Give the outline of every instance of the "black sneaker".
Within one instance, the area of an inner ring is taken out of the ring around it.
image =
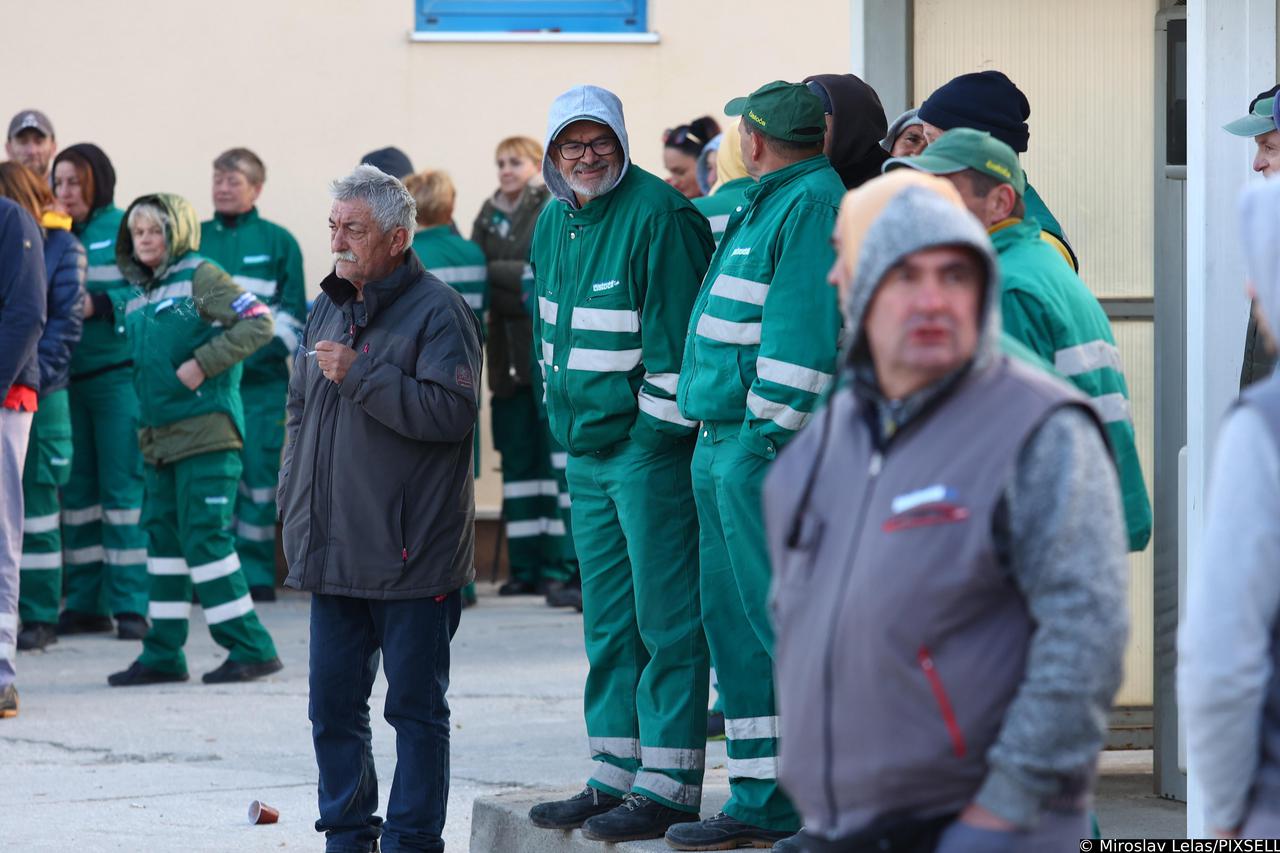
[[[623,800],[589,786],[578,794],[565,800],[547,802],[536,805],[529,812],[530,821],[536,826],[541,828],[569,830],[579,827],[588,819],[605,813],[622,804]]]
[[[571,607],[581,611],[582,603],[581,585],[557,581],[551,583],[546,594],[546,601],[548,606],[557,608]]]
[[[724,740],[726,736],[725,727],[725,718],[723,713],[717,711],[709,710],[707,717],[707,736],[708,740]]]
[[[23,651],[42,650],[48,646],[57,642],[57,633],[53,623],[37,622],[24,622],[22,630],[18,633],[16,641],[17,649]]]
[[[111,632],[114,628],[111,618],[105,615],[98,615],[65,609],[59,617],[57,625],[57,635],[68,635],[88,633],[98,633]]]
[[[189,677],[187,673],[174,673],[161,671],[135,661],[126,670],[109,675],[108,682],[110,686],[137,686],[188,681]]]
[[[629,793],[620,805],[610,811],[587,820],[582,827],[582,835],[590,840],[612,843],[639,840],[663,838],[668,829],[677,824],[699,821],[699,814],[673,809],[643,795]]]
[[[142,615],[135,613],[122,613],[116,615],[117,629],[117,638],[123,640],[144,640],[149,630],[149,624]]]
[[[277,599],[275,587],[269,585],[254,585],[249,588],[251,599],[255,602],[275,602]]]
[[[498,590],[498,594],[503,597],[529,595],[537,595],[537,588],[535,584],[521,579],[512,579],[502,585]]]
[[[0,692],[0,719],[4,719],[16,717],[19,711],[19,702],[18,693],[15,685],[11,683]]]
[[[278,657],[266,661],[258,662],[236,662],[229,659],[213,671],[206,673],[202,676],[202,681],[207,684],[243,682],[252,680],[272,674],[283,669],[283,665]]]
[[[710,818],[696,822],[672,826],[665,836],[668,846],[680,851],[702,851],[729,850],[747,847],[765,849],[771,849],[777,842],[792,836],[794,832],[769,830],[746,823],[720,812]]]

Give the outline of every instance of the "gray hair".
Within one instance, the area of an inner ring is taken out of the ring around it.
[[[358,200],[366,202],[370,207],[373,218],[385,233],[398,228],[404,228],[411,234],[415,231],[417,203],[401,181],[370,165],[364,164],[358,166],[348,176],[333,181],[330,187],[330,195],[336,201]]]
[[[132,228],[136,222],[143,219],[152,221],[160,225],[167,235],[170,228],[170,221],[168,213],[163,207],[151,202],[146,202],[135,205],[128,213],[127,227]]]

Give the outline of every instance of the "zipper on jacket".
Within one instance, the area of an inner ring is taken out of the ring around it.
[[[843,573],[838,591],[833,601],[829,626],[826,634],[828,639],[824,655],[823,678],[824,701],[823,706],[823,733],[824,789],[828,810],[829,827],[837,826],[837,807],[833,774],[834,688],[835,675],[834,671],[836,627],[840,614],[840,603],[844,600],[849,580],[853,573],[849,571]],[[883,451],[873,451],[868,467],[868,480],[855,518],[853,546],[849,552],[856,556],[861,533],[875,488],[876,480],[883,466]]]
[[[408,552],[407,547],[406,519],[407,497],[407,487],[402,490],[400,510],[400,527],[402,550],[401,558],[403,563],[407,565]]]
[[[966,756],[966,747],[962,731],[959,726],[947,693],[937,672],[931,653],[926,645],[922,645],[918,652],[918,662],[930,685],[952,743],[953,752],[958,759]]]

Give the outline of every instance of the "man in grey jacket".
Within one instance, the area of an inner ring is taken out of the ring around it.
[[[839,288],[849,336],[840,391],[779,459],[766,481],[765,507],[774,578],[772,605],[778,635],[776,662],[781,732],[780,780],[805,819],[806,831],[787,850],[875,850],[886,839],[898,850],[935,838],[945,853],[1068,849],[1088,832],[1087,809],[1108,708],[1119,684],[1126,629],[1124,516],[1101,422],[1085,398],[1060,381],[999,354],[998,269],[990,241],[949,184],[894,172],[847,194],[835,231],[839,254],[830,278]]]
[[[332,185],[331,242],[336,270],[324,280],[290,379],[286,446],[278,493],[289,587],[311,591],[310,714],[319,773],[319,829],[327,834],[326,851],[370,851],[381,841],[382,851],[441,850],[449,774],[448,646],[460,620],[460,589],[474,578],[472,435],[476,426],[481,365],[480,330],[474,313],[458,293],[425,270],[409,247],[415,223],[415,203],[400,181],[363,164]],[[367,704],[381,653],[388,685],[384,714],[397,733],[397,764],[384,822],[374,814],[378,799]]]
[[[1280,512],[1280,377],[1274,373],[1242,392],[1240,403],[1228,413],[1219,435],[1210,488],[1200,566],[1189,578],[1186,616],[1179,635],[1178,694],[1187,729],[1187,747],[1204,795],[1206,823],[1217,835],[1256,838],[1280,838],[1280,609],[1280,530],[1274,522]],[[1262,345],[1274,354],[1280,311],[1280,181],[1250,189],[1242,203],[1243,233],[1253,306]]]

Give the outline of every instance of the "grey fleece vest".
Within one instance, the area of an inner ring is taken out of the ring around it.
[[[775,575],[772,605],[778,635],[775,663],[781,725],[780,778],[812,830],[828,837],[843,837],[891,813],[927,816],[963,808],[987,775],[986,757],[1022,679],[1033,624],[1024,599],[998,557],[991,531],[1023,444],[1054,409],[1083,400],[1064,386],[1003,358],[965,378],[955,391],[904,427],[882,452],[876,450],[854,394],[846,389],[778,461],[767,480],[765,503]],[[802,498],[816,465],[808,501]]]
[[[1280,665],[1280,624],[1272,626],[1270,653],[1273,671],[1267,689],[1261,729],[1261,751],[1251,799],[1254,806],[1259,806],[1270,812],[1280,811]],[[1261,415],[1276,445],[1280,449],[1280,374],[1273,374],[1268,378],[1258,382],[1243,391],[1238,404],[1247,406]]]

